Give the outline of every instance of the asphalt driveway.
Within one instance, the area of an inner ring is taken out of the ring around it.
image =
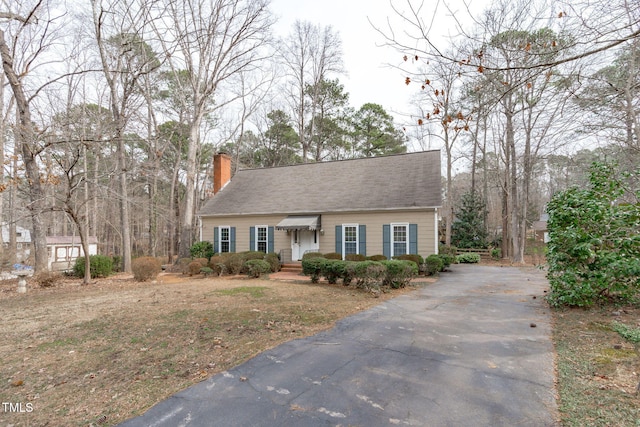
[[[554,361],[549,313],[543,299],[547,283],[542,271],[531,268],[456,265],[437,282],[341,321],[331,330],[284,344],[263,353],[241,365],[189,388],[156,405],[143,415],[125,422],[121,426],[388,426],[554,426],[557,421],[554,382]]]

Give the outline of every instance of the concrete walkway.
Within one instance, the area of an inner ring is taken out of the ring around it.
[[[215,376],[159,403],[143,415],[125,422],[121,426],[405,426],[555,426],[557,421],[554,382],[554,361],[549,314],[543,299],[543,291],[547,285],[543,272],[534,269],[457,265],[441,275],[438,282],[341,321],[332,330],[278,346],[233,369]]]

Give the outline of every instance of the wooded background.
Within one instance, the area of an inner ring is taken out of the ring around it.
[[[280,40],[271,35],[275,19],[266,0],[110,0],[19,0],[0,3],[0,52],[4,68],[0,78],[0,156],[5,160],[0,182],[0,218],[11,227],[30,228],[35,245],[34,264],[37,271],[46,268],[45,235],[97,236],[101,254],[120,256],[127,272],[134,256],[186,257],[198,236],[197,210],[211,192],[212,155],[220,150],[232,154],[234,167],[264,167],[400,153],[409,150],[442,149],[444,206],[441,212],[444,243],[455,243],[454,213],[461,208],[461,199],[472,200],[488,242],[501,247],[503,256],[522,262],[531,223],[539,218],[552,193],[585,182],[588,166],[596,159],[616,160],[621,171],[636,168],[640,155],[640,3],[621,0],[491,1],[483,13],[474,15],[464,7],[451,8],[449,37],[431,33],[432,9],[417,1],[390,1],[388,25],[372,28],[372,36],[398,50],[398,78],[415,89],[415,98],[404,112],[389,112],[375,102],[353,107],[340,80],[345,71],[340,36],[328,23],[295,22],[288,36]],[[13,236],[3,248],[2,261],[12,263],[17,242]],[[448,8],[444,2],[429,7]]]

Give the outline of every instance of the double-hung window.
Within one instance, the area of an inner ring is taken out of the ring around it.
[[[230,226],[220,226],[219,229],[219,244],[220,252],[225,253],[230,252],[230,245],[231,239]]]
[[[268,249],[268,226],[256,226],[255,229],[256,237],[255,246],[254,250],[264,252],[266,253]]]
[[[343,249],[342,253],[345,255],[350,254],[359,254],[358,245],[358,224],[344,224],[343,227]]]
[[[392,240],[391,244],[392,250],[391,257],[396,256],[403,255],[409,253],[409,224],[391,224],[391,234]]]

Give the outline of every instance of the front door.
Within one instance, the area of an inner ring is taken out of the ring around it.
[[[317,237],[317,231],[303,230],[292,230],[291,236],[292,252],[292,260],[296,261],[301,259],[306,252],[317,252],[319,249],[319,245]]]

